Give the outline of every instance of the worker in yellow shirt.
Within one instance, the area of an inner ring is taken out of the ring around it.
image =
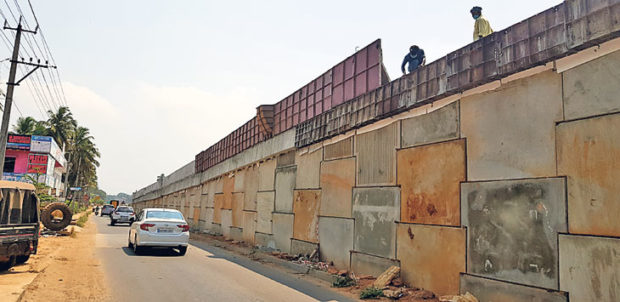
[[[472,17],[476,20],[474,27],[474,33],[473,35],[474,41],[489,35],[493,33],[493,31],[488,20],[482,16],[482,8],[478,6],[474,6],[471,10]]]

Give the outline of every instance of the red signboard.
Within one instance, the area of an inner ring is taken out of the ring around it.
[[[46,174],[47,172],[47,165],[33,165],[29,164],[28,167],[27,173],[42,174]]]
[[[30,154],[28,158],[29,163],[33,164],[42,165],[47,165],[48,160],[48,156],[46,155],[44,155]]]

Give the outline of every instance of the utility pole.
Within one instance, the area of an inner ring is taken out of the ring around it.
[[[8,130],[12,105],[14,89],[25,79],[39,68],[47,68],[51,67],[56,68],[53,66],[47,65],[47,61],[45,65],[39,64],[40,60],[36,63],[32,63],[33,58],[30,58],[30,63],[23,60],[19,61],[19,56],[20,42],[22,33],[29,33],[36,34],[38,29],[38,24],[34,31],[23,29],[21,23],[21,16],[18,25],[16,28],[9,27],[6,20],[3,28],[16,31],[13,53],[10,61],[11,63],[9,78],[7,85],[7,90],[2,119],[2,123],[0,129],[0,165],[1,171],[3,171],[5,159],[8,134]],[[16,82],[15,79],[18,64],[22,64],[35,67]]]

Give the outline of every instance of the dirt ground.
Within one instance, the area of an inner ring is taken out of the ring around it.
[[[31,266],[33,270],[41,270],[34,280],[26,289],[17,301],[95,301],[107,301],[103,272],[95,255],[95,238],[96,230],[94,224],[90,219],[83,229],[75,228],[80,231],[70,236],[41,238],[39,246],[39,253],[28,261],[26,265]]]

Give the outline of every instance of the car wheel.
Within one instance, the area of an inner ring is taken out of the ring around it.
[[[142,252],[142,248],[138,246],[137,239],[137,237],[134,237],[133,250],[135,255],[139,255]]]
[[[187,250],[187,246],[180,246],[178,247],[179,253],[180,256],[184,256],[186,254]]]
[[[24,255],[18,256],[16,258],[16,263],[18,264],[22,264],[26,262],[30,258],[30,254],[26,255]]]

